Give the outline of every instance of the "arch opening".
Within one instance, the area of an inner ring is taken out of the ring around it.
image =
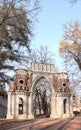
[[[33,93],[32,99],[33,103],[33,112],[35,117],[38,116],[44,115],[49,116],[50,116],[51,111],[50,113],[51,110],[50,109],[51,97],[52,91],[52,87],[45,77],[43,76],[41,77],[34,83],[33,90],[32,89]]]

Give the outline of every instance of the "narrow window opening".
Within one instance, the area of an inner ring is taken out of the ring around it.
[[[19,114],[23,114],[23,99],[21,97],[19,100]]]
[[[66,106],[67,100],[65,98],[63,102],[64,110],[64,114],[66,114]]]

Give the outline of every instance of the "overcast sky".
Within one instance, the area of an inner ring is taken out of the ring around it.
[[[39,22],[35,24],[34,31],[35,37],[32,41],[32,45],[35,47],[37,47],[41,45],[46,45],[48,46],[50,51],[51,51],[56,54],[55,55],[56,65],[58,66],[59,70],[62,70],[62,65],[60,65],[61,62],[58,51],[59,46],[59,42],[62,38],[63,30],[63,24],[65,24],[71,21],[75,21],[77,20],[81,22],[81,1],[76,4],[72,6],[69,2],[68,0],[41,0],[41,7],[42,7],[41,11],[38,15],[38,20]]]

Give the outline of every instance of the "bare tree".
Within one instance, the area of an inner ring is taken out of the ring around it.
[[[80,114],[81,110],[80,111],[81,105],[81,97],[76,94],[73,96],[73,105],[75,117],[76,116],[79,114]]]
[[[50,50],[49,52],[48,46],[41,46],[37,49],[32,49],[30,56],[31,61],[43,63],[48,63],[50,64],[54,63],[54,55]]]
[[[80,1],[81,0],[69,0],[71,4],[74,4]]]
[[[78,1],[79,0],[70,0],[71,3],[74,3]]]
[[[67,24],[64,25],[64,31],[63,38],[60,42],[60,46],[59,51],[64,60],[64,62],[66,66],[69,71],[68,72],[72,81],[72,85],[74,81],[74,85],[72,86],[78,86],[78,85],[81,81],[80,79],[81,77],[80,78],[81,73],[80,75],[81,69],[81,26],[79,22],[77,21],[74,22],[71,22]],[[76,75],[77,73],[77,77]]]
[[[46,94],[46,89],[43,90],[43,92],[40,88],[36,88],[36,89],[33,93],[33,106],[34,116],[36,116],[37,112],[36,114],[36,110],[40,111],[37,113],[40,115],[44,114],[45,115],[49,115],[50,114],[49,105],[50,107],[49,103],[50,104],[48,101],[48,98]],[[44,113],[41,113],[42,112]]]
[[[62,39],[60,42],[60,46],[59,51],[60,49],[60,54],[64,55],[64,57],[66,53],[67,54],[67,58],[69,58],[68,63],[70,60],[70,62],[74,60],[77,64],[80,70],[81,70],[81,25],[77,22],[73,22],[75,23],[72,22],[70,23],[69,23],[65,25],[64,26],[65,31],[64,29],[63,41]]]

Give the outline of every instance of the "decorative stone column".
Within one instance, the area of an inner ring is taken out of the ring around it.
[[[7,109],[7,119],[12,119],[13,117],[11,114],[11,91],[9,91],[7,92],[8,96],[8,100]]]
[[[66,112],[69,117],[70,111],[69,98],[68,100],[69,97],[68,95],[66,107]]]
[[[14,93],[12,96],[12,114],[14,118]]]
[[[30,94],[28,98],[28,119],[33,119],[34,117],[32,110],[32,93],[30,91]]]
[[[18,107],[19,103],[18,93],[17,92],[15,96],[16,100],[15,104],[16,106],[16,117],[19,115],[18,110],[19,105]]]
[[[70,99],[70,116],[73,117],[73,94],[71,94]]]
[[[23,113],[26,119],[27,117],[27,112],[28,106],[28,102],[26,92],[25,95],[23,98],[24,102],[23,107]]]
[[[56,116],[56,94],[52,94],[51,97],[51,113],[50,117],[53,118],[57,117]]]

